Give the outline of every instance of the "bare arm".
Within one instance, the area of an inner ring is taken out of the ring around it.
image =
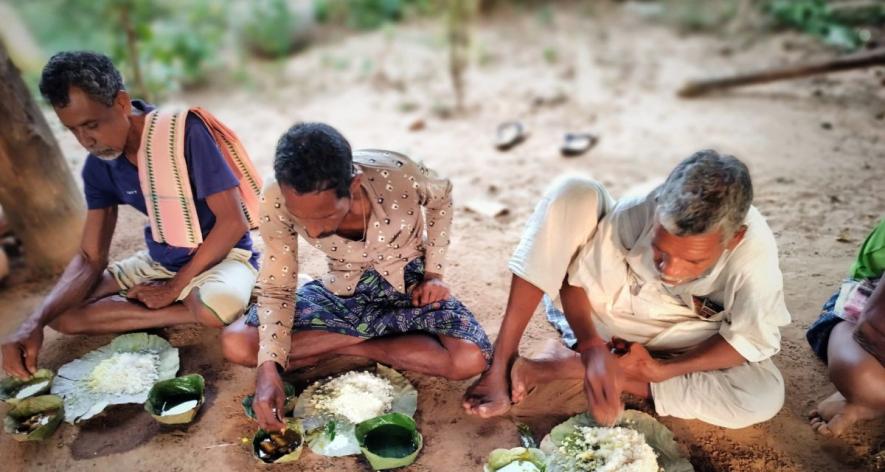
[[[40,306],[23,324],[43,328],[62,313],[80,305],[88,299],[100,281],[104,271],[107,267],[109,250],[117,219],[117,206],[102,209],[88,210],[80,250],[67,266],[61,277]]]
[[[710,371],[726,369],[744,364],[748,361],[720,335],[716,334],[702,343],[698,347],[683,355],[675,358],[661,361],[662,378],[655,379],[659,382],[674,377],[694,372]]]
[[[615,356],[610,351],[606,342],[597,333],[592,320],[592,310],[588,296],[582,288],[570,285],[565,281],[560,291],[560,296],[566,318],[575,333],[578,342],[577,347],[584,365],[584,389],[587,396],[590,413],[601,424],[610,425],[615,423],[622,409],[620,397],[623,389],[623,374]]]
[[[37,370],[37,356],[43,340],[43,328],[61,314],[84,303],[90,297],[101,280],[103,272],[107,266],[109,249],[117,218],[117,206],[107,208],[88,210],[79,253],[75,255],[56,284],[40,305],[2,345],[3,367],[6,372],[17,377],[26,378]]]
[[[507,372],[511,364],[518,354],[519,343],[529,322],[543,295],[542,290],[516,275],[512,275],[509,296],[502,324],[494,345],[494,357],[490,370],[499,373]]]
[[[154,309],[162,308],[175,302],[184,288],[197,276],[223,260],[248,229],[248,224],[242,210],[240,196],[236,187],[210,195],[205,200],[216,218],[216,222],[204,241],[197,249],[190,261],[181,268],[172,279],[165,283],[136,286],[128,291],[128,296],[139,300],[148,307]]]
[[[248,223],[243,212],[238,188],[230,188],[230,189],[210,195],[206,199],[207,204],[216,218],[216,222],[204,241],[197,250],[192,259],[178,271],[171,281],[182,289],[195,277],[223,260],[248,230]]]

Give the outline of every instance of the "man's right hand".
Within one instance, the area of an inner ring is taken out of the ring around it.
[[[600,340],[581,351],[581,357],[585,368],[584,377],[584,388],[587,398],[590,412],[596,421],[605,426],[611,426],[617,421],[623,409],[620,396],[623,388],[623,375],[617,363],[617,359],[612,353],[604,341]]]
[[[267,431],[283,431],[286,427],[282,419],[285,414],[285,393],[281,376],[277,370],[277,364],[272,361],[266,361],[258,367],[256,382],[256,389],[253,404],[253,409],[260,427]]]
[[[43,342],[43,331],[42,326],[35,326],[31,327],[21,326],[19,330],[4,341],[1,348],[3,357],[3,370],[10,375],[22,379],[26,379],[32,376],[37,370],[38,354]]]

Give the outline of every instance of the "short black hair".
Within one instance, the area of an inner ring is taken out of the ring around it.
[[[350,195],[350,186],[354,177],[352,152],[349,142],[335,129],[327,124],[307,122],[294,125],[282,135],[277,145],[274,163],[275,176],[278,183],[292,188],[300,194],[330,190],[334,190],[339,199]]]
[[[93,99],[107,106],[113,105],[118,92],[125,89],[121,75],[107,55],[88,51],[67,51],[54,54],[43,69],[39,87],[41,94],[53,107],[64,108],[70,103],[69,91],[71,87],[78,87]]]

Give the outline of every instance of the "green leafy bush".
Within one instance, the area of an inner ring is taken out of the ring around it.
[[[313,20],[311,11],[296,11],[288,0],[255,0],[249,3],[247,18],[241,28],[240,36],[247,47],[253,52],[261,56],[270,57],[283,57],[307,44]]]
[[[885,5],[879,4],[873,4],[859,8],[850,8],[836,6],[824,0],[771,0],[767,6],[768,11],[779,24],[795,28],[818,37],[828,44],[847,50],[853,50],[862,46],[865,41],[863,30],[857,26],[881,23],[885,20]]]

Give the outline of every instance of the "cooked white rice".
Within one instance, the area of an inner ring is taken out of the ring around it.
[[[611,472],[655,472],[659,470],[655,452],[646,442],[644,435],[630,428],[618,427],[579,427],[577,432],[571,434],[565,438],[559,448],[560,458],[572,464],[575,471]]]
[[[158,379],[158,372],[157,365],[160,357],[156,354],[147,352],[143,353],[123,352],[125,353],[116,353],[107,359],[103,360],[93,369],[88,381],[89,388],[96,392],[110,394],[123,394],[132,395],[149,390]]]
[[[392,403],[394,389],[388,380],[368,372],[355,372],[351,371],[327,381],[321,381],[316,384],[317,388],[310,401],[313,407],[320,411],[346,420],[354,424],[382,415],[390,409]]]

